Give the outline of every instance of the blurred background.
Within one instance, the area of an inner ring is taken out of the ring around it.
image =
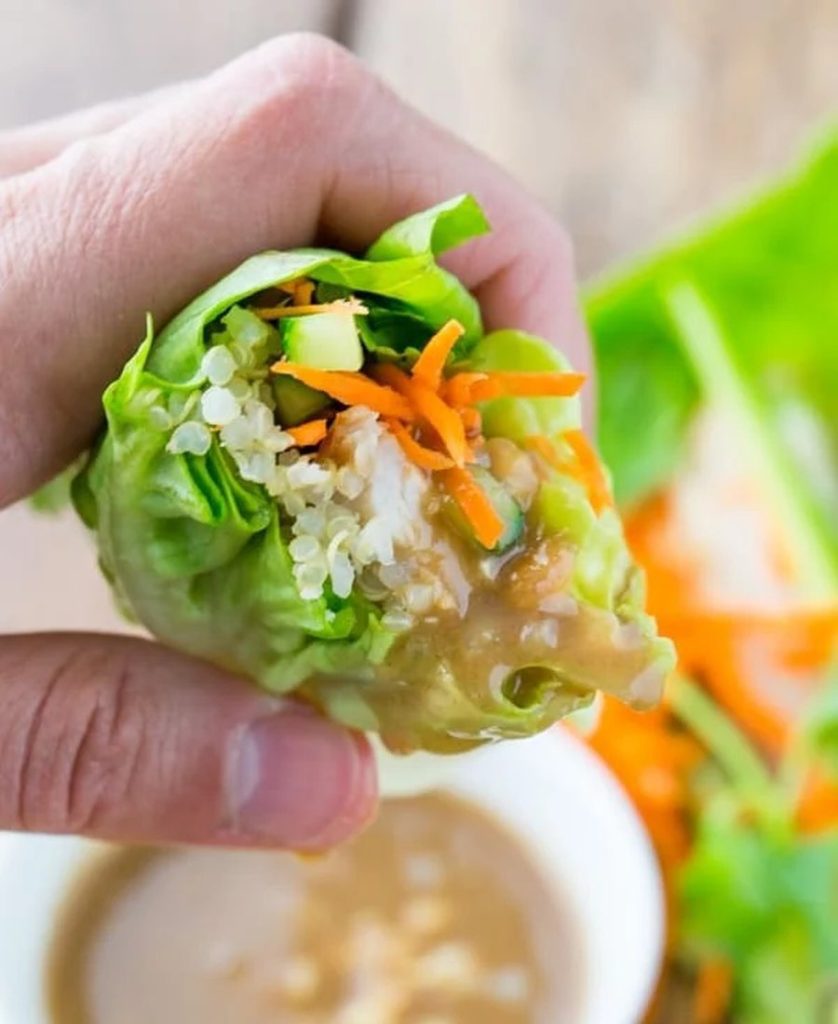
[[[620,442],[626,420],[600,424],[600,441],[620,484],[642,479],[632,498],[630,537],[650,573],[652,608],[677,641],[696,690],[641,723],[627,710],[609,707],[591,744],[619,775],[647,823],[669,885],[675,970],[658,1002],[667,1024],[721,1022],[733,1004],[736,1022],[808,1024],[812,995],[837,963],[834,874],[838,873],[838,790],[823,768],[830,757],[838,779],[838,698],[821,717],[829,744],[800,756],[804,705],[833,654],[838,620],[834,598],[811,610],[795,580],[776,588],[770,543],[753,556],[762,566],[751,580],[742,568],[743,539],[755,536],[750,496],[742,507],[743,464],[789,413],[817,420],[833,448],[813,483],[838,508],[836,360],[838,252],[838,149],[834,152],[800,189],[805,201],[765,211],[765,226],[741,224],[672,264],[694,282],[726,330],[731,367],[746,348],[751,364],[737,368],[761,388],[767,326],[751,316],[756,295],[778,327],[764,424],[738,419],[705,445],[695,443],[705,407],[716,407],[716,381],[702,377],[702,367],[664,366],[649,433]],[[204,73],[271,35],[305,29],[327,33],[355,50],[407,100],[496,159],[530,188],[572,232],[581,276],[588,281],[635,253],[650,250],[784,172],[835,110],[838,93],[838,4],[832,0],[311,0],[0,0],[4,44],[0,75],[0,130]],[[20,507],[0,513],[0,564],[16,593],[0,594],[0,630],[97,624],[123,629],[71,520],[38,521]],[[683,325],[661,327],[654,272],[624,299],[594,290],[588,308],[611,408],[644,416],[649,348],[634,358],[633,324],[663,352]],[[760,822],[716,770],[731,752],[713,749],[708,734],[728,734],[724,709],[771,776],[764,784],[790,831],[777,846],[776,820]],[[688,425],[691,441],[652,475],[634,474],[633,456]],[[74,580],[76,601],[41,584],[58,540],[64,546],[63,578]],[[779,296],[789,270],[806,262],[807,287]],[[723,811],[727,827],[757,820],[749,834],[713,832]],[[787,802],[789,764],[799,777],[801,803]],[[632,386],[624,407],[610,365]],[[688,567],[678,556],[688,543],[701,551]],[[730,473],[722,466],[725,448],[741,457]],[[773,1012],[753,993],[770,990]],[[693,901],[678,896],[687,877]],[[791,443],[794,468],[805,461]],[[782,636],[798,645],[778,652]],[[700,704],[706,691],[720,706]]]
[[[0,77],[0,127],[6,127],[201,74],[273,34],[305,28],[330,34],[353,48],[413,104],[487,152],[527,184],[572,230],[583,275],[593,274],[615,258],[647,246],[674,227],[786,163],[812,123],[833,106],[838,92],[838,9],[833,0],[637,0],[305,0],[177,0],[0,0],[5,48]]]

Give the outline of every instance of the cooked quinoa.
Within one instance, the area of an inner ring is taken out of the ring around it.
[[[361,405],[337,413],[331,425],[329,441],[322,452],[308,455],[295,446],[293,436],[275,423],[275,404],[264,365],[273,330],[246,310],[235,308],[230,314],[234,319],[237,341],[225,334],[206,351],[195,388],[174,404],[176,408],[157,406],[152,411],[155,422],[172,433],[166,449],[171,453],[202,455],[208,451],[214,434],[234,461],[242,479],[263,485],[281,509],[293,539],[288,547],[300,596],[308,601],[321,597],[327,584],[338,598],[347,598],[356,584],[365,596],[384,605],[383,626],[398,632],[412,627],[415,616],[454,606],[455,598],[433,553],[443,542],[435,536],[425,512],[430,486],[428,476],[409,461],[392,435],[382,424],[376,413]]]

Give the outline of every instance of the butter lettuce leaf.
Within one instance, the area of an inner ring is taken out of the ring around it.
[[[402,316],[415,327],[408,337],[414,338],[417,318],[434,330],[453,318],[464,324],[465,332],[458,351],[465,352],[483,332],[478,303],[458,279],[438,265],[435,255],[488,230],[485,218],[472,197],[462,196],[416,215],[388,230],[369,250],[366,259],[358,259],[331,249],[306,248],[287,252],[263,252],[249,259],[190,303],[159,335],[149,359],[150,371],[170,381],[186,383],[196,376],[205,350],[204,333],[230,306],[303,275],[343,291],[361,294],[370,305],[373,323],[386,313],[391,323],[381,342],[386,347],[394,341],[393,319]],[[378,347],[375,327],[364,335],[368,347]]]

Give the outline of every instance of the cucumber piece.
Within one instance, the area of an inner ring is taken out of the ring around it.
[[[315,368],[331,370],[358,371],[363,363],[363,350],[353,316],[346,313],[320,313],[287,318],[280,322],[281,337],[284,352],[290,361]]]
[[[505,530],[495,547],[489,550],[494,554],[503,553],[519,541],[525,529],[525,514],[521,507],[489,470],[481,466],[470,466],[469,470],[505,524]],[[443,505],[443,512],[450,525],[460,534],[485,551],[487,550],[477,539],[470,524],[453,499],[446,499]]]
[[[271,383],[278,418],[281,425],[288,427],[295,426],[310,419],[330,405],[329,397],[288,376],[282,375],[273,377]]]

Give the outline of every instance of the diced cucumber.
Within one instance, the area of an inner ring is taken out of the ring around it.
[[[306,421],[320,412],[330,404],[330,398],[322,392],[317,391],[286,375],[273,376],[271,381],[278,419],[283,426],[291,427]]]
[[[499,554],[507,550],[520,540],[525,526],[525,516],[522,508],[490,471],[480,466],[470,466],[469,470],[505,524],[505,530],[497,544],[491,551],[495,554]],[[453,499],[448,499],[443,506],[446,517],[453,528],[462,535],[485,550],[475,536],[472,527]]]
[[[363,363],[363,350],[353,316],[342,311],[292,317],[280,321],[283,350],[290,361],[315,368],[331,370],[358,371]]]

